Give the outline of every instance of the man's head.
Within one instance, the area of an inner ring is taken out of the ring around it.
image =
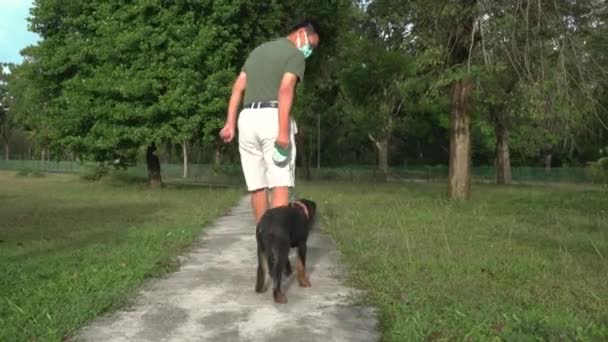
[[[299,49],[304,53],[305,57],[309,57],[312,52],[318,45],[320,41],[319,31],[317,25],[314,21],[310,20],[305,20],[293,26],[290,30],[288,37],[296,46]]]

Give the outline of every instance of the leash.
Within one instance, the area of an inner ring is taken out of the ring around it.
[[[306,206],[300,201],[295,201],[291,203],[301,207],[304,212],[305,215],[307,219],[310,219],[308,210]]]

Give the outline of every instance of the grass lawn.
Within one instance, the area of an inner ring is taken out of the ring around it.
[[[351,280],[357,286],[368,290],[370,303],[378,307],[384,341],[446,340],[569,341],[608,341],[608,190],[574,187],[548,187],[475,185],[471,202],[446,201],[447,184],[400,184],[380,185],[321,183],[299,183],[299,192],[318,201],[324,229],[334,236],[346,262],[351,266]]]
[[[114,309],[123,304],[147,278],[160,275],[176,266],[174,257],[184,251],[202,231],[205,223],[222,214],[241,196],[241,191],[234,189],[164,189],[160,191],[151,191],[137,185],[114,182],[89,183],[79,180],[76,176],[48,175],[44,178],[18,177],[13,173],[0,171],[0,341],[47,341],[60,340],[102,312]]]

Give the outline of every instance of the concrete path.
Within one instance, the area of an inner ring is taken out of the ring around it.
[[[182,258],[182,265],[178,271],[145,285],[131,306],[108,316],[101,317],[80,331],[73,340],[81,341],[265,341],[375,341],[379,339],[375,314],[372,309],[354,304],[359,293],[343,284],[345,275],[338,265],[338,253],[332,239],[317,230],[309,237],[307,266],[312,284],[312,288],[300,288],[295,280],[295,273],[285,281],[289,303],[282,305],[274,304],[270,290],[265,294],[256,294],[254,290],[257,263],[254,225],[248,197],[244,197],[230,214],[217,220],[190,254]],[[295,266],[295,250],[290,255],[291,263]]]

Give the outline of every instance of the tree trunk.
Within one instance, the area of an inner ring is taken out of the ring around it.
[[[321,161],[321,131],[320,118],[320,114],[318,114],[317,117],[317,142],[316,140],[317,146],[317,169],[320,169]]]
[[[197,147],[197,155],[196,162],[197,164],[201,164],[201,160],[202,150],[204,148],[204,144],[202,148],[200,144]]]
[[[509,132],[504,123],[500,122],[501,120],[497,118],[496,125],[496,183],[500,185],[510,184],[512,180],[510,160],[509,143]]]
[[[470,116],[472,107],[474,84],[470,78],[472,57],[473,50],[476,44],[481,38],[476,25],[476,14],[477,0],[460,0],[460,4],[462,16],[453,28],[449,30],[448,48],[449,52],[449,66],[466,67],[467,76],[452,83],[451,96],[450,129],[450,148],[448,196],[453,199],[468,199],[470,195],[471,171],[471,153]]]
[[[216,144],[214,148],[214,166],[216,166],[216,167],[221,165],[222,156],[221,154],[221,150],[222,146],[218,144]]]
[[[306,152],[306,136],[304,127],[298,127],[298,134],[295,136],[296,142],[298,153],[301,157],[301,165],[304,169],[305,173],[305,178],[308,182],[311,180],[309,156]]]
[[[155,153],[157,149],[153,142],[147,149],[146,154],[146,161],[148,172],[148,186],[154,189],[163,187],[163,184],[161,174],[161,166],[160,161],[158,157]]]
[[[189,176],[189,169],[188,150],[189,146],[188,145],[188,141],[184,140],[182,144],[183,158],[183,178],[188,178]]]
[[[378,154],[379,168],[385,180],[387,179],[389,171],[388,168],[388,139],[384,139],[378,142]]]
[[[468,199],[470,195],[471,169],[471,147],[470,124],[470,114],[472,106],[473,82],[469,79],[462,79],[454,82],[452,86],[452,103],[450,117],[450,148],[449,171],[449,180],[448,197],[455,199]]]
[[[4,152],[5,160],[8,161],[10,160],[10,146],[7,140],[4,144]]]
[[[546,152],[544,157],[545,169],[545,173],[547,173],[547,174],[551,172],[552,157],[552,153],[550,152]]]
[[[378,139],[374,138],[370,133],[368,136],[373,143],[377,151],[377,159],[378,165],[377,163],[378,168],[381,172],[383,180],[387,180],[389,171],[388,166],[388,155],[389,137],[383,137],[382,139]]]
[[[311,171],[313,160],[313,146],[312,141],[313,143],[313,138],[312,131],[309,136],[309,142],[308,147],[309,145],[308,152],[308,162],[306,166],[306,179],[308,180],[312,180],[312,176]]]

